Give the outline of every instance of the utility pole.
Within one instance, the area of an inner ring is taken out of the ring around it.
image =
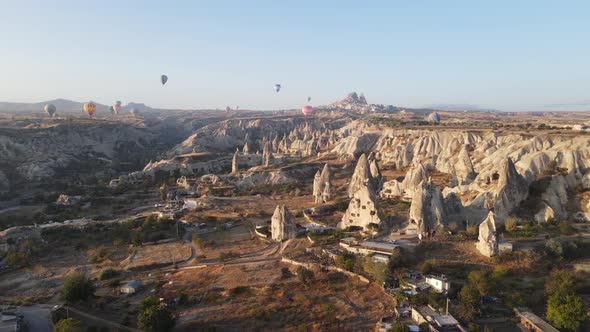
[[[446,315],[449,315],[449,299],[447,295],[446,302]]]

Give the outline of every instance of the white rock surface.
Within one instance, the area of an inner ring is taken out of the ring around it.
[[[498,241],[496,231],[496,219],[494,213],[490,211],[488,215],[484,221],[479,225],[479,232],[478,241],[476,247],[481,254],[488,257],[492,257],[498,253]]]
[[[296,227],[294,223],[294,218],[285,205],[278,205],[275,209],[274,213],[271,219],[271,235],[273,240],[277,241],[281,241],[296,237]]]

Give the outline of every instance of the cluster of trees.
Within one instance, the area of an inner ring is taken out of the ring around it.
[[[472,321],[480,312],[480,300],[482,296],[492,296],[496,294],[496,285],[505,275],[499,268],[493,271],[485,270],[479,270],[471,271],[468,275],[467,282],[461,289],[458,295],[458,300],[459,304],[457,310],[460,317],[467,321]]]
[[[360,274],[364,274],[368,275],[379,284],[383,283],[390,274],[389,269],[387,264],[373,261],[372,257],[355,255],[351,253],[343,253],[345,254],[339,255],[335,258],[335,265],[342,269]]]
[[[579,329],[581,321],[585,318],[584,304],[580,296],[576,295],[574,286],[575,282],[570,272],[563,270],[554,270],[549,276],[545,284],[545,295],[547,299],[546,315],[549,322],[559,329],[565,329],[577,331]]]
[[[172,330],[175,324],[174,318],[168,309],[164,306],[160,305],[158,298],[155,296],[148,296],[139,303],[137,320],[138,326],[142,331],[146,331],[163,332]]]
[[[178,227],[178,234],[182,235],[184,231],[183,225],[178,225],[174,220],[159,218],[155,215],[149,215],[143,222],[139,220],[128,220],[115,226],[111,233],[114,245],[121,245],[131,243],[135,245],[140,245],[144,242],[149,242],[161,240],[172,236],[176,236],[176,227]]]

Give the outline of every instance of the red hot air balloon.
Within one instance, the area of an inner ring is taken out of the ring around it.
[[[309,117],[312,113],[313,111],[313,107],[309,105],[307,105],[302,108],[302,113],[303,113],[305,117]]]

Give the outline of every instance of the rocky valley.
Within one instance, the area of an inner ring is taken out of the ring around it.
[[[87,326],[132,329],[139,325],[132,311],[140,300],[157,293],[164,306],[175,313],[178,330],[193,330],[195,326],[225,330],[258,328],[336,330],[365,330],[389,326],[390,317],[409,324],[412,319],[397,313],[402,310],[433,310],[459,330],[493,325],[498,329],[514,327],[512,309],[527,306],[541,315],[544,303],[531,283],[542,284],[550,273],[574,272],[579,286],[585,288],[590,238],[590,130],[571,126],[584,118],[579,114],[543,115],[437,111],[368,104],[363,95],[351,94],[341,101],[316,108],[312,117],[299,116],[295,111],[269,112],[152,112],[142,118],[105,116],[97,121],[74,118],[4,117],[0,131],[0,189],[3,194],[0,240],[5,266],[0,279],[0,291],[3,302],[61,303],[58,294],[68,276],[81,274],[96,286],[94,296],[74,308]],[[476,290],[480,299],[495,297],[494,311],[487,306],[466,307],[464,294],[477,277],[499,288]],[[440,301],[449,298],[449,313],[443,313]],[[48,263],[51,256],[65,263],[56,266]],[[515,294],[507,287],[524,287]],[[562,270],[551,272],[558,261]],[[22,282],[26,275],[36,281]]]

